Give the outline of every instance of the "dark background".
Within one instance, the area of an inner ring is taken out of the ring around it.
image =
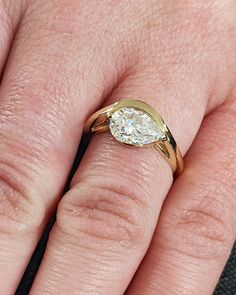
[[[36,249],[28,266],[21,282],[15,294],[16,295],[28,295],[33,281],[38,269],[43,256],[50,231],[55,221],[55,214],[51,219]],[[220,280],[213,295],[236,295],[236,242],[231,255],[231,256],[223,272]],[[77,168],[86,148],[89,141],[89,137],[84,138],[80,146],[67,184],[65,188],[65,193],[69,188],[69,184],[74,173]],[[64,295],[69,295],[68,293]],[[171,295],[170,293],[166,295]]]

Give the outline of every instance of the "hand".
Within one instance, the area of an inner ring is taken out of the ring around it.
[[[30,295],[75,294],[122,294],[126,291],[128,295],[177,294],[212,294],[235,239],[236,149],[235,133],[236,119],[236,4],[234,0],[164,0],[77,1],[73,0],[0,0],[0,67],[2,74],[0,93],[0,285],[1,295],[13,294],[24,271],[51,213],[58,204],[57,219],[50,236],[44,257],[31,291]],[[140,149],[128,148],[118,144],[108,132],[93,136],[87,151],[73,179],[70,191],[58,202],[73,162],[86,118],[102,105],[107,105],[115,101],[128,98],[141,99],[151,105],[164,117],[184,155],[190,149],[185,158],[185,171],[172,186],[172,175],[169,165],[152,149]]]

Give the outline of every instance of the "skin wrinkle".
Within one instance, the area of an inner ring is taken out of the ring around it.
[[[2,191],[1,190],[0,199],[0,211],[2,214],[7,213],[7,217],[8,216],[11,218],[15,219],[16,212],[18,209],[16,205],[18,203],[18,199],[17,202],[14,201],[20,197],[15,195],[18,195],[14,192],[13,191],[14,197],[12,198],[8,198],[4,195]],[[1,187],[5,186],[4,185],[2,179],[1,182]],[[4,180],[5,184],[9,185],[6,180]]]
[[[34,185],[34,178],[40,176],[38,169],[41,165],[35,156],[35,152],[29,151],[27,146],[24,147],[13,141],[5,144],[2,155],[1,154],[2,159],[0,160],[1,166],[1,178],[7,180],[8,184],[10,182],[10,186],[21,193],[28,202],[37,203],[39,202],[34,198],[37,190],[37,195],[42,194],[40,186]],[[28,158],[28,164],[25,162]],[[6,151],[10,149],[10,153]],[[40,213],[39,209],[39,216],[41,216]],[[42,156],[41,158],[41,164],[42,162]],[[32,166],[33,162],[35,164]],[[34,190],[31,189],[34,187]],[[4,145],[0,145],[3,147]],[[28,172],[31,171],[31,173]]]
[[[38,173],[37,168],[41,166],[41,164],[38,159],[40,158],[42,163],[43,159],[44,160],[41,156],[41,152],[36,150],[33,151],[29,149],[29,147],[25,145],[19,144],[15,138],[10,136],[8,132],[8,134],[3,134],[3,132],[1,132],[1,142],[0,146],[3,152],[2,151],[2,156],[0,162],[3,162],[14,168],[24,176],[26,176],[25,170],[31,171],[30,175],[28,175],[29,180],[30,179],[34,178],[32,176],[37,174]],[[45,158],[45,162],[46,164],[46,160]]]
[[[203,263],[197,259],[196,259],[190,263],[188,257],[184,256],[178,252],[174,251],[170,252],[160,248],[159,253],[153,253],[152,256],[158,256],[161,252],[166,251],[162,255],[163,259],[160,261],[162,269],[166,269],[167,275],[171,278],[175,279],[178,284],[171,288],[177,291],[179,289],[181,292],[183,283],[190,292],[191,290],[191,281],[196,281],[198,274],[198,270],[195,270],[195,266],[199,267]],[[156,278],[160,277],[160,269],[156,270],[155,270],[149,278],[149,283],[150,291],[155,291],[156,287]],[[165,291],[167,287],[165,282],[159,279],[160,292]],[[178,272],[174,271],[179,268],[179,264],[185,270],[184,275],[179,278]],[[150,257],[146,257],[148,263],[152,266],[154,260]],[[165,267],[165,265],[171,265],[167,270]],[[210,280],[210,274],[205,274],[205,276],[209,276]],[[202,288],[202,285],[198,286]],[[143,294],[145,291],[143,289]],[[170,262],[171,259],[171,264]]]
[[[91,262],[93,262],[95,267],[96,266],[98,270],[102,265],[98,263],[100,258],[104,266],[105,271],[108,267],[110,272],[114,271],[110,262],[114,262],[114,258],[123,259],[120,255],[119,250],[120,245],[115,246],[116,242],[111,245],[107,241],[106,239],[99,241],[99,242],[92,237],[88,236],[85,237],[90,238],[94,242],[88,245],[81,243],[79,246],[81,254],[79,254],[79,258],[83,260],[83,259],[87,259]],[[77,239],[74,235],[70,241],[71,237],[66,233],[62,231],[62,235],[59,236],[57,235],[59,228],[56,228],[51,234],[54,238],[52,242],[55,248],[60,247],[64,247],[63,251],[75,252],[76,256],[78,255],[77,250],[78,248]],[[97,253],[98,247],[101,251],[101,255]],[[68,244],[65,243],[69,243],[70,248],[63,246]],[[86,268],[86,265],[81,265],[82,268]],[[59,257],[63,259],[62,253]],[[69,260],[72,265],[73,261]],[[57,249],[55,254],[57,257]],[[65,259],[69,258],[65,255]],[[60,239],[60,241],[57,240]],[[57,263],[57,261],[54,262]]]
[[[109,283],[109,273],[113,272],[114,271],[109,262],[111,260],[111,256],[109,253],[109,257],[106,253],[109,251],[103,251],[102,256],[103,254],[102,261],[99,263],[95,263],[100,261],[101,257],[98,256],[94,250],[95,249],[85,248],[84,250],[82,246],[81,248],[82,256],[85,255],[84,259],[88,259],[90,264],[94,266],[91,273],[90,273],[89,277],[83,275],[83,280],[90,282],[94,280],[96,283],[96,279],[99,272],[103,272],[103,277],[104,281],[108,281]],[[73,254],[71,253],[76,253],[78,248],[78,245],[70,242],[70,252],[72,256]],[[92,289],[96,290],[100,289],[100,285],[89,284],[89,286],[87,290],[91,288],[92,291]],[[60,252],[56,254],[60,257],[63,257],[62,253],[67,249],[60,249],[56,250]],[[115,249],[111,248],[110,247],[109,252],[112,251],[112,258],[113,256],[118,254],[113,251]],[[61,263],[58,260],[58,267],[62,268],[61,267],[61,264],[66,262],[62,259]],[[59,244],[61,248],[62,243],[58,242],[55,246],[58,248]],[[65,286],[66,290],[72,284],[68,284],[69,285]],[[87,256],[84,252],[85,249],[87,252]],[[67,263],[71,263],[71,260],[68,260]],[[108,248],[103,246],[104,250]],[[109,269],[108,273],[107,269]],[[73,276],[73,272],[71,275]],[[82,264],[81,267],[83,267]],[[92,255],[89,254],[91,253]]]
[[[108,264],[108,262],[114,260],[114,255],[118,254],[115,252],[113,247],[109,247],[109,252],[112,252],[112,256],[111,258],[111,254],[105,254],[108,252],[108,248],[104,246],[103,244],[102,249],[107,250],[102,252],[102,261],[100,261],[101,257],[97,255],[96,250],[95,252],[93,248],[87,248],[87,247],[83,249],[83,245],[81,245],[80,249],[87,251],[87,256],[84,252],[80,251],[82,255],[81,256],[85,255],[84,258],[89,260],[89,263],[94,266],[93,267],[91,272],[88,277],[87,275],[86,277],[86,273],[82,274],[84,282],[85,281],[90,284],[86,290],[89,294],[93,294],[92,291],[97,293],[100,288],[102,293],[102,289],[100,285],[96,285],[96,281],[98,274],[102,272],[103,273],[103,277],[104,283],[106,280],[109,284],[109,274],[114,271],[109,262]],[[78,249],[78,245],[77,244],[70,241],[70,253],[72,256],[72,253],[76,253]],[[72,284],[68,284],[67,286],[63,287],[63,292],[69,291],[68,290],[68,288],[72,288]],[[58,254],[59,257],[63,257],[62,252],[63,254],[63,250],[62,248]],[[61,263],[66,263],[65,262],[62,258],[62,260],[60,264],[58,261],[58,267],[61,268]],[[55,246],[59,247],[59,244],[61,248],[62,243],[58,242]],[[67,262],[71,264],[71,259]],[[72,278],[71,283],[74,282]],[[96,263],[96,262],[100,262],[101,263]],[[80,266],[83,268],[83,265]],[[48,283],[50,284],[50,280]],[[94,280],[94,283],[90,283],[93,282]],[[72,275],[73,277],[73,272]]]
[[[221,219],[218,218],[210,214],[205,212],[203,213],[201,210],[197,209],[192,209],[191,211],[187,211],[185,215],[178,224],[178,226],[182,226],[186,225],[190,228],[192,224],[193,225],[193,229],[195,228],[195,224],[199,226],[199,218],[203,226],[199,233],[201,233],[201,236],[207,239],[210,239],[215,240],[220,242],[224,242],[226,237],[225,228],[225,227],[222,223]],[[212,230],[209,228],[212,227]]]
[[[104,212],[110,213],[113,215],[117,216],[118,219],[120,219],[121,223],[130,223],[130,221],[133,225],[132,219],[130,215],[124,214],[126,212],[122,212],[119,207],[115,206],[114,202],[110,197],[110,199],[106,196],[102,198],[99,198],[99,203],[97,203],[97,199],[95,203],[87,202],[81,202],[80,207],[67,204],[64,209],[66,209],[70,215],[75,216],[82,216],[86,217],[86,215],[89,217],[94,217],[98,219],[96,220],[103,220],[97,215],[93,216],[93,214],[90,214],[90,210],[88,209],[92,209],[91,212],[92,213],[93,208],[96,212],[96,210]],[[97,191],[99,189],[101,190],[101,188],[96,188],[97,187],[93,188]],[[104,189],[102,189],[102,193],[104,194]],[[119,191],[118,193],[116,192],[117,196],[119,196]],[[124,197],[120,194],[120,198]],[[108,195],[108,190],[107,193]]]
[[[103,198],[96,197],[94,201],[87,201],[83,202],[83,199],[79,200],[71,200],[71,203],[62,202],[58,211],[60,215],[58,218],[58,225],[64,232],[68,232],[67,224],[71,224],[68,219],[69,216],[77,217],[74,220],[75,229],[71,228],[70,231],[72,235],[82,234],[81,232],[102,240],[122,242],[122,245],[128,248],[134,249],[139,247],[143,239],[146,238],[142,228],[145,228],[148,214],[146,214],[146,210],[141,210],[140,204],[137,205],[133,198],[129,199],[127,195],[125,196],[119,192],[113,191],[109,188],[105,191],[101,188],[96,189],[93,185],[94,194],[97,196],[102,193]],[[129,215],[124,210],[124,208],[130,208]],[[83,210],[85,204],[91,204],[86,206],[87,210]],[[84,187],[80,193],[82,197],[82,193],[85,189]],[[102,221],[98,223],[98,217]],[[87,222],[83,221],[87,217]],[[122,218],[123,222],[119,222]],[[94,219],[97,221],[94,224]]]
[[[165,238],[162,244],[165,245],[166,249],[179,251],[183,254],[205,260],[214,260],[218,257],[224,257],[229,245],[233,239],[233,229],[229,227],[230,222],[231,210],[232,207],[228,205],[225,200],[217,205],[217,201],[214,197],[212,200],[204,193],[205,204],[192,205],[191,207],[183,209],[178,208],[178,210],[172,218],[174,220],[165,221],[165,227],[163,224],[163,233],[166,231],[171,232],[170,237],[170,242]],[[208,193],[211,198],[212,194],[210,191]],[[174,239],[176,243],[172,243]],[[214,206],[211,206],[211,201]],[[220,214],[217,212],[223,212]],[[227,210],[225,209],[227,205]]]
[[[201,281],[198,280],[199,275],[199,271],[201,271],[203,261],[197,258],[191,257],[191,261],[188,256],[183,256],[181,252],[173,250],[161,248],[159,244],[157,244],[158,253],[152,253],[152,261],[150,261],[150,266],[153,265],[153,260],[155,256],[162,257],[161,261],[159,262],[160,266],[154,273],[155,267],[149,276],[149,283],[144,285],[141,292],[135,294],[142,294],[146,292],[150,294],[155,294],[157,287],[156,285],[158,276],[161,279],[164,270],[169,279],[170,282],[175,282],[167,285],[165,280],[158,280],[158,292],[165,294],[168,288],[171,290],[175,290],[176,294],[185,294],[184,291],[185,289],[188,295],[193,294],[192,281],[198,286],[193,290],[197,290],[195,294],[204,294],[205,290],[205,286],[203,286]],[[212,280],[212,276],[209,274],[208,280],[211,281]],[[212,265],[211,261],[207,261],[208,265]],[[206,280],[207,273],[204,272],[204,276]],[[183,275],[178,275],[180,270]],[[188,268],[184,267],[188,265]],[[136,290],[140,290],[138,287]],[[131,294],[128,291],[127,294]],[[168,268],[166,267],[168,264]],[[211,287],[214,288],[214,286]]]
[[[158,172],[156,172],[156,161],[165,162],[161,159],[160,159],[159,155],[154,152],[153,156],[153,149],[145,150],[145,157],[140,156],[139,167],[138,171],[136,168],[136,160],[132,161],[130,158],[130,166],[125,166],[126,160],[125,158],[124,162],[119,156],[124,148],[125,147],[117,145],[114,139],[109,136],[104,136],[103,147],[101,151],[99,150],[88,156],[87,161],[91,163],[90,169],[78,174],[78,178],[76,175],[72,182],[72,186],[76,183],[85,181],[86,182],[93,179],[93,185],[100,184],[100,185],[104,184],[103,187],[104,189],[109,186],[116,186],[118,191],[128,191],[125,189],[126,185],[118,184],[116,180],[118,176],[122,179],[126,179],[126,182],[131,182],[138,192],[141,198],[137,200],[143,207],[148,207],[146,199],[150,194],[150,190],[148,186],[144,186],[143,183],[148,183],[148,179],[152,179],[157,177]],[[108,167],[112,169],[116,170],[116,178],[114,178],[106,172]],[[156,160],[153,164],[146,161],[149,156],[155,157]],[[104,179],[110,179],[106,185],[104,183]],[[119,167],[122,163],[124,168],[120,171]],[[114,163],[118,163],[118,164],[114,166]],[[131,191],[127,194],[131,195]],[[102,136],[100,134],[100,139]]]
[[[5,190],[6,195],[0,194],[2,197],[0,202],[5,204],[3,208],[2,215],[6,218],[13,218],[12,214],[8,215],[13,209],[15,213],[14,216],[14,220],[17,222],[27,223],[26,219],[31,215],[32,228],[37,226],[40,221],[36,219],[43,219],[44,216],[42,216],[43,206],[41,210],[42,203],[38,200],[33,198],[35,193],[33,189],[33,177],[26,175],[25,171],[20,164],[24,158],[20,159],[19,155],[20,155],[19,149],[14,144],[15,151],[15,155],[11,154],[6,154],[4,159],[4,154],[2,159],[0,160],[1,170],[0,177],[2,181],[8,189]],[[32,207],[29,212],[29,203],[32,203]],[[16,231],[15,225],[12,229],[13,233]],[[12,163],[17,163],[18,161],[19,167],[15,164]],[[33,173],[32,165],[30,169]],[[21,183],[25,183],[24,187]],[[23,152],[24,156],[25,156],[25,151]],[[9,204],[7,206],[6,200]],[[8,145],[9,148],[12,145]],[[14,160],[11,162],[12,158]],[[13,152],[13,149],[10,150]],[[0,186],[3,187],[3,184]],[[1,224],[4,226],[4,223]],[[20,233],[23,234],[23,232]]]
[[[227,225],[233,216],[230,214],[232,206],[234,208],[234,199],[232,199],[232,188],[227,186],[227,181],[220,180],[220,183],[218,180],[218,175],[212,175],[207,179],[199,177],[199,181],[202,183],[208,183],[208,187],[199,188],[196,193],[192,193],[193,204],[187,205],[181,209],[183,210],[181,214],[177,212],[174,216],[173,220],[177,219],[177,222],[174,223],[174,226],[185,222],[185,217],[187,217],[187,222],[190,214],[190,222],[192,213],[194,218],[195,213],[200,213],[199,220],[198,218],[199,223],[203,222],[203,217],[205,216],[207,221],[210,218],[209,222],[211,223],[211,218],[214,224],[214,220],[219,225],[214,227],[217,233],[217,228],[219,231],[219,236],[223,236],[220,234],[225,234],[231,232]],[[197,184],[194,182],[188,184],[189,189]],[[224,216],[224,220],[222,220],[222,216]],[[225,214],[226,211],[229,214]],[[217,239],[217,234],[216,235],[216,241]],[[200,215],[203,214],[203,216]]]

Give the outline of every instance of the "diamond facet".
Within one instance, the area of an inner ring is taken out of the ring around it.
[[[109,120],[109,127],[112,134],[117,140],[121,142],[126,144],[143,145],[152,143],[156,141],[161,138],[161,131],[158,127],[157,123],[143,110],[132,107],[122,107],[114,112],[111,116]]]

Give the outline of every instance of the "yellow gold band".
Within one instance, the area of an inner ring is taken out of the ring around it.
[[[183,158],[179,149],[170,131],[161,116],[149,105],[139,100],[122,100],[99,110],[90,116],[86,122],[84,128],[84,133],[97,133],[109,130],[118,142],[130,146],[148,147],[152,146],[160,153],[169,164],[176,177],[181,174],[184,168]]]

